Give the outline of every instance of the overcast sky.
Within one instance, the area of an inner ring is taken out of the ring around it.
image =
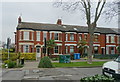
[[[3,25],[1,26],[0,27],[2,27],[2,30],[1,29],[0,32],[1,34],[1,30],[2,32],[2,41],[6,42],[7,37],[9,37],[13,40],[11,41],[14,42],[14,32],[16,31],[17,21],[18,16],[22,13],[22,21],[25,22],[29,22],[46,23],[53,23],[55,24],[58,18],[62,18],[63,24],[80,25],[85,26],[86,24],[86,22],[84,18],[83,20],[83,15],[79,14],[81,13],[81,11],[77,11],[73,13],[72,11],[72,13],[65,11],[64,12],[61,8],[57,8],[53,7],[53,3],[51,2],[2,2],[2,5],[0,2],[0,7],[3,7],[1,8],[0,9],[1,12],[2,10],[2,13],[0,13],[0,17],[1,15],[2,17],[0,21],[0,25],[1,24]],[[110,22],[106,22],[103,20],[101,20],[105,17],[102,16],[98,22],[97,26],[98,25],[100,27],[106,27],[117,28],[118,26],[116,18],[115,18]],[[0,38],[1,40],[1,35]]]

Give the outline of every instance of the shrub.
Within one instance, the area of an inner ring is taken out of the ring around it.
[[[26,60],[35,60],[36,58],[36,54],[34,53],[21,53],[20,55],[20,59],[24,58]]]
[[[4,62],[4,66],[10,68],[12,68],[16,67],[16,62],[15,61],[7,60],[5,61]],[[6,66],[6,65],[7,65],[8,66]]]
[[[45,57],[41,59],[38,66],[40,68],[53,68],[53,66],[51,62],[49,57]]]
[[[95,53],[94,58],[101,59],[113,59],[118,57],[120,55],[114,54],[106,54],[104,55],[100,54],[96,54]]]
[[[58,61],[60,59],[57,57],[55,58],[51,58],[53,62],[54,61]]]
[[[96,76],[86,77],[83,78],[79,81],[82,82],[114,82],[114,78],[105,76],[103,75],[94,75]]]
[[[34,53],[17,53],[19,54],[15,53],[11,53],[9,54],[10,56],[10,60],[14,61],[18,59],[18,58],[20,54],[20,59],[24,57],[25,60],[35,60],[36,58],[36,54]],[[3,52],[2,55],[2,60],[4,61],[8,59],[8,53],[7,52]]]
[[[17,59],[18,57],[19,56],[15,53],[9,53],[10,59],[11,60],[13,61]],[[8,53],[7,52],[3,52],[2,55],[2,59],[3,61],[8,59]]]

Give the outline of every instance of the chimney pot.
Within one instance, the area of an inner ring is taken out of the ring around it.
[[[58,19],[57,22],[58,25],[61,25],[62,23],[61,19]]]
[[[19,16],[18,21],[18,23],[21,23],[22,21],[21,16]]]

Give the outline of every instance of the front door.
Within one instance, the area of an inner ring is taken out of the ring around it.
[[[40,48],[38,46],[36,49],[36,59],[40,58]]]

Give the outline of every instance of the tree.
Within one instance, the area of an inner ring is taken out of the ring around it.
[[[95,12],[93,12],[91,7],[93,4],[92,5],[91,0],[82,0],[78,1],[78,0],[74,2],[70,2],[72,3],[68,2],[71,4],[67,4],[65,3],[61,0],[62,1],[55,3],[59,5],[57,7],[62,6],[62,4],[66,6],[63,6],[64,9],[69,9],[76,10],[77,8],[81,8],[77,6],[81,5],[82,7],[83,8],[79,10],[81,10],[85,13],[86,23],[88,27],[89,37],[90,35],[89,39],[89,43],[88,56],[88,60],[87,60],[90,65],[92,62],[92,56],[93,52],[92,54],[93,49],[93,45],[94,35],[94,31],[97,25],[97,22],[100,17],[104,7],[106,3],[106,0],[99,0],[95,3],[97,4],[95,10]]]
[[[79,50],[81,54],[81,56],[83,56],[84,50],[86,47],[87,42],[83,40],[80,40],[77,45]]]
[[[50,54],[51,57],[52,53],[53,52],[51,52],[54,47],[57,46],[57,45],[54,40],[48,40],[46,43],[46,44],[48,51],[48,56]]]

